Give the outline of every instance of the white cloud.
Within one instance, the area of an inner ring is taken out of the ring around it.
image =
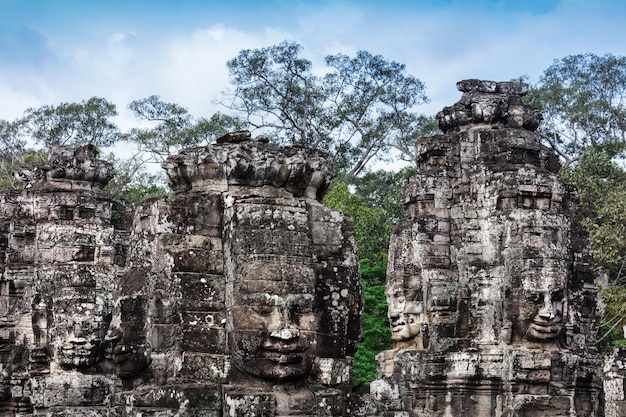
[[[400,5],[347,2],[296,2],[275,12],[256,5],[256,24],[251,20],[242,21],[235,9],[227,20],[216,21],[206,9],[206,24],[176,22],[176,28],[162,24],[168,19],[159,20],[159,27],[152,26],[140,16],[125,16],[123,24],[98,22],[98,29],[88,33],[75,29],[59,34],[58,29],[23,31],[24,44],[37,47],[15,63],[5,60],[0,67],[0,118],[11,119],[21,115],[25,107],[88,99],[95,95],[107,98],[116,104],[121,114],[117,122],[125,129],[138,123],[126,108],[130,101],[154,94],[188,108],[194,116],[208,116],[220,108],[212,103],[228,85],[226,61],[236,56],[241,49],[266,47],[288,39],[301,43],[304,48],[303,55],[312,61],[315,72],[325,72],[323,56],[341,52],[352,56],[361,49],[407,65],[407,72],[425,81],[431,103],[417,109],[431,115],[458,100],[460,96],[454,84],[464,78],[504,80],[527,73],[535,81],[554,59],[571,54],[588,52],[626,55],[624,27],[620,21],[624,7],[618,2],[599,2],[567,0],[546,12],[532,14],[475,7],[421,8],[413,3]]]
[[[208,116],[219,109],[212,103],[228,85],[228,73],[226,62],[237,55],[241,49],[251,49],[264,47],[278,43],[289,37],[288,33],[267,27],[254,32],[246,32],[221,25],[215,25],[208,28],[197,29],[190,33],[179,35],[170,39],[164,46],[160,62],[154,69],[152,82],[157,94],[161,95],[164,100],[177,102],[189,109],[192,114]]]

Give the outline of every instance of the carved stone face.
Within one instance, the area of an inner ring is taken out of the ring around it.
[[[54,299],[48,319],[48,330],[54,353],[54,362],[65,368],[82,368],[94,365],[99,356],[103,339],[108,327],[107,304],[105,297],[96,294],[96,273],[88,269],[70,269],[58,271],[54,274],[54,279],[58,286],[51,291]],[[37,323],[33,325],[39,329],[36,333],[42,333],[40,329],[43,325],[44,318],[40,317]]]
[[[67,300],[70,302],[59,302],[63,307],[55,305],[55,313],[53,321],[53,325],[60,343],[56,347],[55,361],[64,367],[84,367],[93,365],[97,358],[104,328],[102,319],[104,315],[95,303],[77,302],[73,308],[69,306],[78,300]]]
[[[516,291],[517,295],[515,300],[517,315],[514,319],[514,324],[518,335],[521,339],[536,342],[553,342],[559,337],[563,329],[564,314],[566,313],[566,296],[565,292],[566,282],[566,269],[553,266],[545,266],[535,270],[523,271],[521,278],[521,287]]]
[[[144,327],[147,307],[147,301],[145,297],[139,296],[133,297],[123,297],[119,300],[119,304],[115,310],[109,332],[106,338],[112,348],[110,354],[117,375],[123,378],[129,378],[141,373],[147,368],[150,363],[150,347],[146,339],[145,331]]]
[[[264,379],[275,381],[280,381],[304,378],[310,373],[316,349],[316,333],[318,329],[318,316],[314,310],[315,276],[313,269],[303,261],[289,257],[289,262],[274,258],[259,262],[247,262],[243,264],[236,279],[232,312],[232,330],[229,336],[234,365],[243,373]]]
[[[409,341],[421,335],[421,328],[426,322],[426,318],[423,307],[423,303],[415,301],[407,301],[403,291],[397,291],[392,294],[388,294],[387,298],[388,302],[388,316],[390,323],[392,335],[392,340],[397,341]]]

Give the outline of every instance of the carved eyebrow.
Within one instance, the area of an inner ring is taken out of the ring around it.
[[[268,294],[255,292],[256,293],[241,294],[241,299],[249,305],[254,306],[275,306],[275,299],[272,297],[267,297]]]

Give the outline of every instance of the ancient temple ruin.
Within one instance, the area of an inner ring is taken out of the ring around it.
[[[250,137],[249,133],[239,132],[222,137],[218,144],[186,150],[163,163],[175,194],[147,201],[132,210],[109,199],[101,190],[113,174],[110,164],[96,159],[94,149],[88,147],[71,152],[61,147],[52,151],[48,165],[19,173],[26,185],[24,191],[4,194],[2,204],[2,329],[0,415],[109,416],[350,416],[352,357],[361,334],[362,295],[352,221],[339,212],[328,209],[319,203],[335,173],[323,153],[302,148],[282,148]]]
[[[25,190],[0,194],[0,416],[154,416],[269,417],[279,416],[460,417],[621,416],[626,409],[624,349],[613,349],[603,367],[595,347],[597,296],[587,237],[577,222],[577,193],[560,179],[557,155],[542,145],[536,131],[542,116],[520,100],[528,87],[517,82],[460,81],[461,100],[436,116],[444,134],[420,139],[416,145],[416,172],[404,180],[401,194],[405,210],[391,236],[386,292],[394,348],[377,355],[378,378],[371,383],[371,395],[355,399],[351,391],[352,361],[361,333],[360,321],[363,302],[352,219],[320,203],[335,175],[325,153],[301,147],[279,147],[243,131],[226,135],[210,146],[187,149],[163,162],[173,195],[148,200],[136,207],[110,198],[102,189],[113,176],[112,165],[98,159],[94,147],[51,149],[48,164],[19,172]]]
[[[463,93],[461,101],[437,114],[438,125],[445,134],[421,139],[417,144],[417,172],[403,181],[402,193],[404,212],[391,237],[386,291],[389,307],[389,317],[395,348],[378,355],[379,378],[371,384],[376,406],[370,413],[379,416],[465,416],[484,417],[599,416],[600,362],[595,347],[596,289],[591,268],[588,241],[576,221],[577,199],[575,191],[560,180],[557,156],[541,144],[536,132],[541,115],[521,101],[527,87],[521,83],[468,80],[456,84]]]
[[[104,375],[99,367],[104,337],[108,330],[113,303],[112,297],[124,265],[128,246],[128,206],[114,202],[101,190],[113,176],[112,164],[95,159],[95,148],[87,146],[73,152],[63,148],[51,149],[48,165],[22,171],[18,174],[25,185],[24,191],[6,193],[1,196],[0,209],[2,213],[0,249],[1,344],[0,355],[1,362],[0,415],[31,415],[34,409],[71,409],[75,407],[102,405],[106,397],[121,387],[118,380]]]

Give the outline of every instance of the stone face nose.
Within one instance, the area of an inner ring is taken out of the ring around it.
[[[552,320],[556,317],[555,310],[549,293],[544,295],[544,300],[542,308],[539,310],[538,315],[543,318],[545,319]]]
[[[287,307],[276,307],[271,316],[269,326],[269,333],[270,337],[283,340],[291,340],[299,337],[300,333],[296,325],[293,323]]]
[[[279,330],[274,330],[270,331],[270,336],[278,339],[285,340],[290,340],[299,337],[299,331],[297,328],[293,327],[289,327],[287,328],[283,328]]]
[[[400,324],[404,324],[405,320],[403,320],[403,314],[395,312],[389,314],[389,320],[392,326]]]

